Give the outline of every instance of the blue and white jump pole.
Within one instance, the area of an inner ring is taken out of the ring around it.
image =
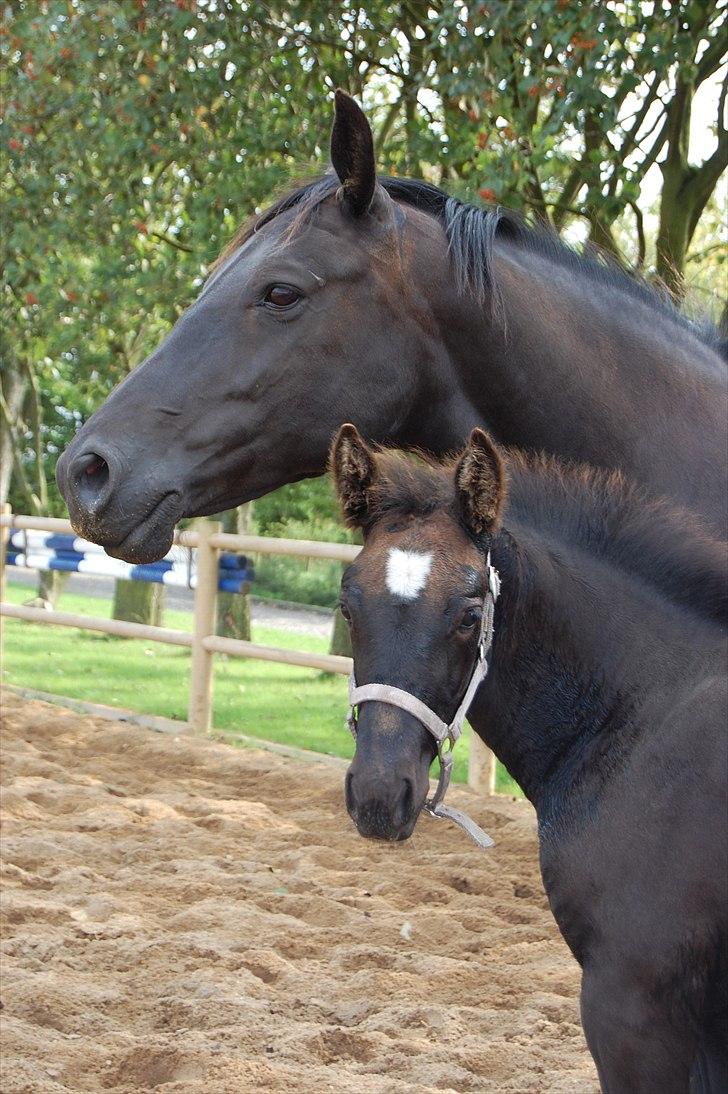
[[[196,588],[197,582],[197,569],[195,553],[192,548],[176,546],[161,560],[153,564],[134,565],[108,556],[101,547],[77,536],[27,530],[12,531],[7,546],[6,564],[33,569],[72,572],[157,583],[178,587]],[[218,591],[243,594],[254,579],[254,569],[246,556],[222,553],[219,557]]]

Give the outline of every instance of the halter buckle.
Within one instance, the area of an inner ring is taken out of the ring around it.
[[[495,603],[500,593],[502,581],[499,574],[491,562],[490,550],[487,556],[487,566],[488,586]]]

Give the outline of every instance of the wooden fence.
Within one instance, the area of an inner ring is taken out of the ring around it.
[[[349,676],[352,659],[326,654],[317,654],[267,646],[215,635],[219,551],[270,554],[350,563],[357,555],[361,547],[345,544],[222,533],[217,522],[203,522],[194,530],[175,532],[174,544],[197,549],[197,583],[194,593],[193,628],[191,633],[167,628],[16,605],[5,602],[5,556],[7,535],[10,529],[38,530],[62,534],[75,534],[69,522],[61,519],[13,515],[6,505],[0,515],[0,653],[2,649],[2,619],[6,617],[44,625],[65,626],[190,648],[192,652],[187,727],[191,733],[206,734],[212,730],[213,657],[215,653],[295,665]],[[495,758],[474,734],[470,744],[468,784],[492,794],[495,784]]]

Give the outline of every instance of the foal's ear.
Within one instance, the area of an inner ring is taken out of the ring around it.
[[[455,472],[455,482],[460,510],[466,526],[476,535],[493,535],[498,529],[506,499],[507,487],[504,462],[495,444],[483,430],[476,428],[471,433],[466,448],[457,464]]]
[[[353,527],[362,527],[367,518],[368,508],[368,494],[376,474],[374,455],[353,424],[348,423],[341,426],[332,445],[330,457],[330,466],[339,500],[346,522]]]
[[[341,183],[345,203],[354,216],[360,216],[368,210],[375,192],[376,178],[374,149],[371,129],[365,115],[355,100],[340,89],[335,91],[335,115],[331,137],[330,151],[332,164]]]

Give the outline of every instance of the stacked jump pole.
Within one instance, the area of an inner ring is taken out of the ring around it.
[[[6,565],[40,570],[101,576],[194,589],[197,581],[196,564],[192,549],[175,545],[165,558],[156,563],[136,565],[108,556],[101,547],[75,536],[24,529],[11,531],[6,548]],[[219,558],[218,590],[238,594],[245,592],[255,575],[246,557],[223,552]]]
[[[173,581],[177,584],[189,584],[194,588],[193,633],[117,620],[99,619],[81,615],[11,604],[4,599],[6,561],[9,535],[15,532],[46,532],[56,536],[75,537],[70,522],[55,518],[39,518],[15,515],[5,506],[0,514],[0,627],[3,616],[45,625],[64,626],[189,648],[192,654],[187,724],[191,733],[205,735],[212,729],[213,655],[217,653],[310,668],[349,676],[352,665],[350,658],[271,647],[215,634],[217,592],[221,584],[220,553],[270,554],[347,563],[354,560],[361,548],[352,545],[224,533],[215,522],[203,522],[194,530],[175,532],[174,545],[197,550],[195,581]],[[468,783],[475,788],[492,794],[495,784],[495,758],[476,735],[471,735]]]

